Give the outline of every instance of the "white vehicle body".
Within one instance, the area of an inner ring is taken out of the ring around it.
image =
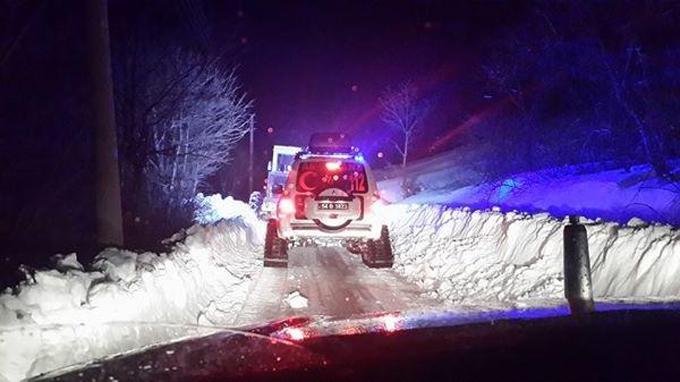
[[[288,247],[298,245],[342,245],[351,252],[360,255],[367,266],[376,268],[391,267],[394,259],[387,225],[383,222],[383,206],[373,174],[361,155],[344,133],[319,133],[312,135],[308,149],[297,154],[288,174],[284,188],[276,188],[276,194],[280,194],[275,213],[268,221],[264,249],[264,267],[288,267]]]
[[[375,179],[369,167],[352,155],[329,155],[305,154],[296,160],[288,176],[283,195],[278,204],[277,213],[279,236],[293,243],[302,242],[308,239],[332,239],[355,240],[376,239],[380,238],[381,228],[384,223],[379,210],[383,205],[380,199]],[[359,173],[353,179],[336,182],[323,182],[315,189],[306,189],[300,185],[304,184],[304,178],[311,171],[316,178],[351,176],[355,173]],[[335,172],[326,168],[327,163],[340,166]],[[352,182],[360,187],[345,187]]]
[[[261,209],[264,213],[271,216],[275,216],[276,207],[280,196],[274,193],[273,188],[278,185],[284,186],[289,172],[292,167],[293,162],[297,153],[303,150],[301,147],[280,145],[273,145],[272,158],[268,165],[268,175],[266,184],[265,193]]]

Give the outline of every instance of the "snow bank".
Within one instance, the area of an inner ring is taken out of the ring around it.
[[[223,220],[229,220],[237,218],[243,219],[252,227],[256,227],[260,225],[256,215],[248,204],[239,201],[230,196],[224,197],[219,194],[205,195],[199,192],[194,199],[195,208],[194,217],[195,224],[213,224]]]
[[[563,299],[563,248],[562,233],[565,222],[551,217],[547,214],[502,213],[499,209],[483,211],[471,211],[467,208],[457,209],[441,206],[397,205],[388,206],[390,230],[395,251],[395,268],[409,280],[418,284],[433,296],[451,302],[469,304],[496,302],[518,304],[538,299]],[[670,226],[637,224],[633,227],[621,226],[615,223],[589,222],[588,229],[594,293],[597,298],[646,298],[678,300],[680,295],[680,232]]]
[[[404,168],[398,167],[376,170],[374,173],[378,181],[382,197],[390,202],[399,202],[404,198],[402,186],[405,179],[417,188],[424,190],[451,190],[473,184],[478,184],[484,180],[484,174],[479,171],[479,163],[483,162],[487,156],[492,154],[494,147],[487,145],[465,145],[452,150],[429,157],[412,161]]]
[[[236,317],[249,290],[253,274],[259,270],[263,225],[245,203],[220,198],[221,218],[228,217],[210,226],[195,225],[182,233],[183,241],[177,243],[169,254],[140,253],[110,248],[99,254],[88,271],[84,271],[73,254],[60,259],[56,270],[38,270],[11,293],[0,294],[0,379],[17,380],[57,368],[185,336],[209,332],[214,325],[230,325]],[[218,219],[211,214],[211,222]],[[74,351],[58,351],[67,348]]]

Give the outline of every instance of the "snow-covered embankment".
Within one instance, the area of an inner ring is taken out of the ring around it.
[[[434,296],[450,302],[469,304],[508,304],[512,305],[535,304],[537,300],[563,299],[563,228],[565,221],[553,218],[547,214],[502,213],[498,210],[474,211],[439,206],[407,205],[398,204],[388,207],[391,233],[396,255],[395,264],[396,270]],[[616,223],[590,222],[587,226],[589,241],[594,293],[597,298],[634,298],[672,300],[680,300],[680,231],[669,226],[639,224],[632,220],[630,226],[622,226]]]
[[[229,326],[236,317],[245,299],[255,272],[260,269],[259,257],[264,226],[244,203],[220,198],[221,206],[231,212],[231,217],[211,225],[195,225],[173,239],[179,240],[169,254],[142,253],[113,249],[107,250],[98,255],[90,269],[85,272],[74,255],[65,256],[57,264],[58,270],[38,270],[13,293],[0,294],[0,380],[17,380],[57,368],[183,337],[210,333],[210,326]],[[212,216],[198,216],[203,223],[210,223]]]

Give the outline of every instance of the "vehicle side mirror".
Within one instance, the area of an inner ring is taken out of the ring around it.
[[[276,195],[280,195],[283,194],[284,188],[283,190],[283,186],[279,184],[275,184],[272,188],[272,194]]]

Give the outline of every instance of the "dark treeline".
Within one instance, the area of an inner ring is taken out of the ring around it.
[[[680,157],[680,11],[676,2],[629,1],[625,2],[546,2],[535,3],[524,21],[499,33],[498,39],[488,46],[481,71],[480,87],[489,100],[487,111],[492,115],[473,129],[475,135],[493,146],[496,153],[484,168],[492,177],[510,173],[588,162],[614,161],[623,166],[644,163],[651,163],[657,176],[670,177],[669,160]]]
[[[159,240],[190,223],[190,215],[170,205],[184,205],[189,194],[204,186],[205,179],[228,160],[231,141],[243,135],[238,129],[247,117],[248,103],[242,96],[238,79],[232,71],[239,53],[236,35],[239,25],[236,8],[229,23],[232,35],[214,35],[202,1],[109,1],[109,18],[115,103],[122,185],[126,246],[159,249]],[[21,262],[35,266],[47,263],[49,254],[76,251],[86,261],[96,254],[94,214],[94,168],[92,114],[93,85],[88,70],[86,7],[84,1],[0,1],[0,186],[0,236],[3,240],[1,278],[7,280]],[[190,123],[178,117],[178,110],[193,118]],[[231,129],[214,129],[215,124]],[[196,141],[213,143],[199,146]],[[174,169],[176,180],[169,179]]]

